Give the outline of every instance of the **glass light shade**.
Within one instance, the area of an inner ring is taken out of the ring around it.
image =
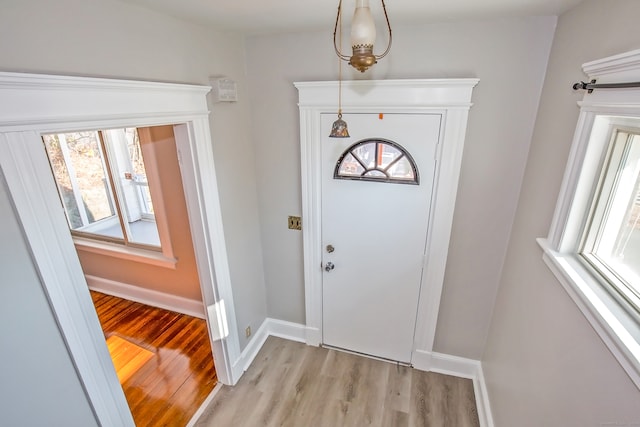
[[[376,32],[374,20],[369,5],[369,0],[356,0],[356,8],[353,17],[351,27],[351,43],[352,47],[356,47],[373,46],[376,38]]]

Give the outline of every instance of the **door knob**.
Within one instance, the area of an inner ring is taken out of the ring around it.
[[[324,267],[325,271],[329,272],[335,268],[335,265],[331,262],[327,262]]]

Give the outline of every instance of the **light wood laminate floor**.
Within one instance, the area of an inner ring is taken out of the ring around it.
[[[472,381],[450,376],[419,371],[414,369],[333,350],[308,346],[270,336],[250,367],[235,387],[223,386],[196,423],[195,427],[288,426],[294,427],[389,426],[470,427],[479,427]]]

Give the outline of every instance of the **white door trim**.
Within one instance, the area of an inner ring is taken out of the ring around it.
[[[467,122],[473,88],[478,83],[479,79],[421,79],[417,80],[363,80],[342,82],[342,108],[344,113],[404,113],[429,112],[442,114],[440,141],[436,156],[436,169],[431,214],[429,221],[425,269],[422,281],[413,351],[432,352],[449,243]],[[299,82],[294,84],[299,92],[303,234],[305,295],[307,331],[306,341],[310,346],[322,344],[322,332],[321,205],[321,113],[337,112],[338,81],[324,82]]]
[[[47,132],[131,126],[174,125],[182,176],[203,298],[206,308],[218,378],[225,384],[234,384],[242,373],[239,344],[210,136],[206,95],[211,88],[205,86],[13,73],[0,73],[0,169],[12,198],[13,208],[20,221],[36,267],[74,364],[100,425],[117,426],[134,426],[131,414],[111,361],[56,190],[40,136]]]

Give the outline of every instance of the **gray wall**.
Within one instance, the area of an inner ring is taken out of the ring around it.
[[[2,262],[2,273],[0,283],[0,335],[2,342],[0,349],[0,395],[2,401],[2,424],[9,426],[58,426],[81,427],[97,426],[97,422],[56,323],[24,239],[20,225],[14,213],[4,178],[0,173],[0,258]]]
[[[364,75],[344,68],[346,78],[418,78],[477,77],[481,81],[474,91],[451,243],[435,346],[435,351],[477,359],[482,355],[516,204],[556,21],[555,17],[478,22],[466,22],[394,27],[394,43],[391,54]],[[246,41],[248,74],[251,98],[253,138],[256,150],[261,229],[269,316],[299,323],[305,322],[301,233],[286,229],[286,215],[301,214],[300,160],[296,81],[337,80],[338,62],[331,43],[331,32],[322,32],[253,37]],[[313,54],[300,54],[304,50]]]
[[[393,52],[364,78],[478,77],[481,81],[474,94],[436,341],[436,351],[473,358],[482,356],[497,426],[595,426],[606,422],[639,423],[638,392],[542,262],[534,239],[547,233],[578,112],[569,84],[580,77],[581,63],[638,47],[640,36],[636,29],[640,6],[636,0],[590,1],[561,16],[529,159],[527,155],[556,21],[553,17],[395,27]],[[337,79],[337,62],[330,44],[330,32],[280,35],[242,39],[240,35],[220,33],[114,0],[4,0],[0,20],[0,70],[163,80],[206,84],[210,75],[225,75],[239,82],[239,103],[212,105],[212,132],[242,348],[246,345],[243,330],[249,324],[255,330],[266,316],[304,323],[301,233],[286,229],[286,215],[300,214],[299,128],[294,81]],[[64,347],[2,185],[0,189],[2,268],[2,338],[9,342],[2,346],[1,390],[10,425],[94,425],[95,421]],[[39,402],[44,411],[33,411],[32,402]],[[312,57],[300,53],[302,48],[314,52]],[[348,71],[345,78],[364,77]]]
[[[245,327],[250,325],[255,331],[266,317],[266,301],[261,254],[255,176],[251,167],[254,162],[248,126],[249,114],[246,89],[243,39],[240,35],[221,33],[122,2],[111,0],[64,0],[53,2],[45,0],[3,0],[0,19],[0,70],[168,81],[202,84],[208,84],[210,75],[225,75],[238,81],[240,103],[212,106],[211,120],[213,144],[235,303],[241,347],[246,347]]]
[[[483,361],[485,375],[497,427],[531,427],[548,426],[577,427],[610,425],[627,426],[640,424],[640,392],[633,384],[544,263],[535,239],[547,236],[579,111],[576,102],[584,95],[570,90],[571,83],[585,78],[581,69],[582,63],[639,48],[640,34],[637,30],[640,2],[633,0],[598,1],[589,0],[560,17],[552,51],[518,207]]]

